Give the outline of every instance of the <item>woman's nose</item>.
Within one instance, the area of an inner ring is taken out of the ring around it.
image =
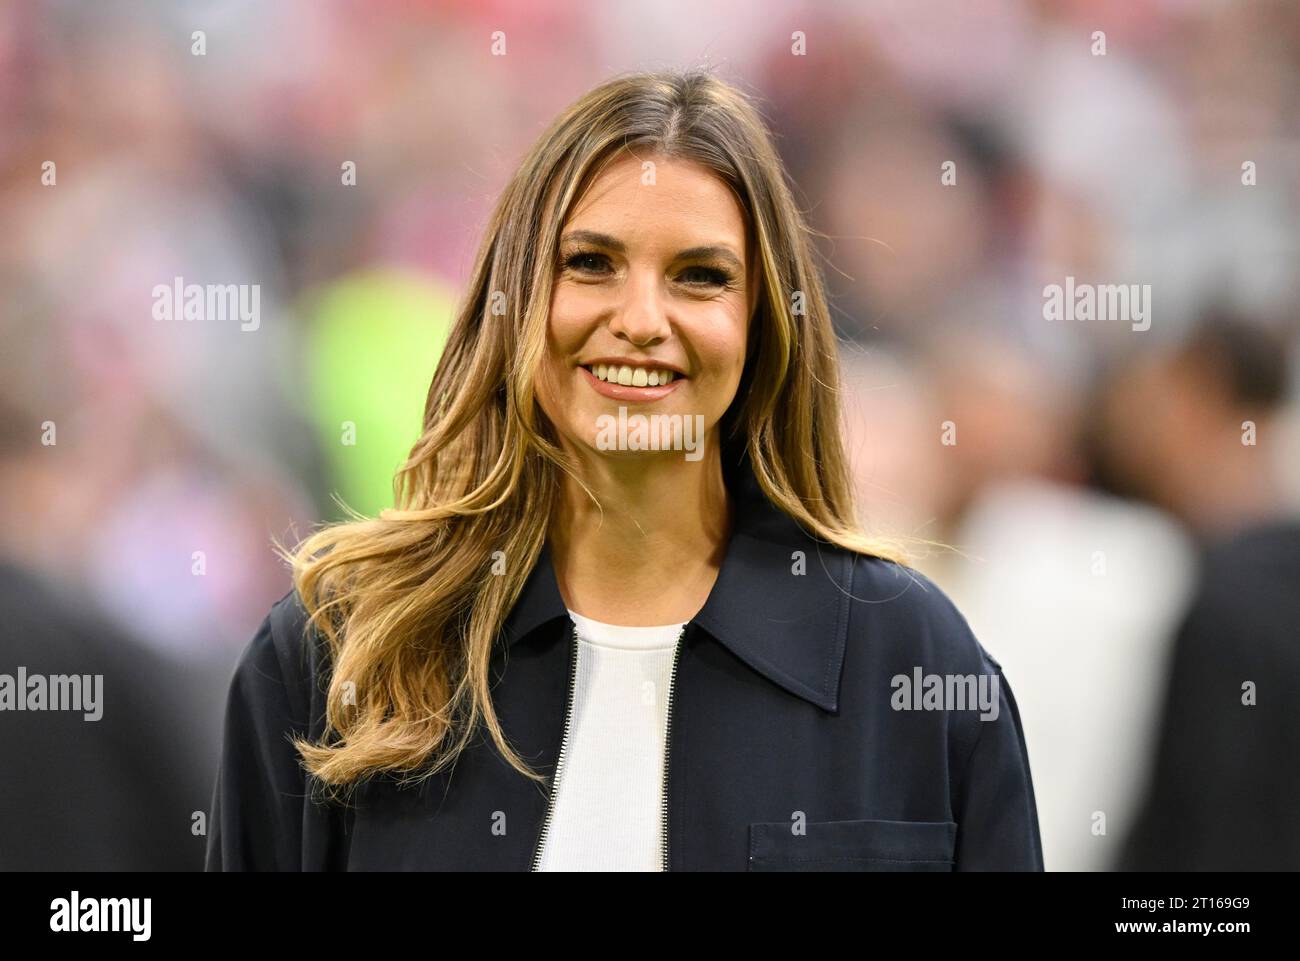
[[[610,330],[617,336],[639,346],[664,340],[670,335],[671,331],[664,294],[658,276],[649,270],[633,274],[623,288],[623,298],[610,323]]]

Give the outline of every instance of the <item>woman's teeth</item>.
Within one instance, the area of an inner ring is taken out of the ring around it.
[[[627,386],[641,387],[666,385],[672,381],[676,375],[674,371],[661,369],[613,365],[597,364],[586,367],[597,379],[611,383]]]

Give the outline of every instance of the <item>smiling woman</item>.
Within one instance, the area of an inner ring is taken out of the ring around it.
[[[808,233],[760,115],[740,91],[705,73],[636,75],[607,82],[564,111],[524,158],[489,223],[470,286],[428,392],[423,433],[397,477],[395,509],[319,531],[291,553],[296,588],[275,606],[244,654],[232,687],[209,845],[209,867],[302,869],[927,870],[1043,867],[1032,785],[1016,704],[1001,671],[939,588],[905,565],[902,550],[859,531],[839,431],[836,344]],[[913,674],[996,679],[997,704],[891,710],[891,678]],[[700,425],[693,448],[609,441],[608,423],[631,415]]]

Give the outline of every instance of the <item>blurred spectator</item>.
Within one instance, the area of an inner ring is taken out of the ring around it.
[[[12,678],[61,675],[102,676],[93,721],[81,710],[15,710],[11,704],[0,716],[0,871],[201,870],[215,746],[210,733],[211,696],[193,673],[137,644],[69,593],[0,558],[0,672]],[[16,697],[27,698],[28,690],[15,690]]]
[[[1298,870],[1300,861],[1300,767],[1292,762],[1300,748],[1300,570],[1300,524],[1285,494],[1279,470],[1288,374],[1285,342],[1276,330],[1235,317],[1212,313],[1185,345],[1136,362],[1112,382],[1096,442],[1106,454],[1104,476],[1181,517],[1203,546],[1196,592],[1179,626],[1171,658],[1153,774],[1140,821],[1133,828],[1121,865],[1133,870]]]
[[[1118,493],[1145,500],[1176,516],[1202,545],[1233,534],[1248,525],[1270,522],[1293,509],[1293,496],[1286,488],[1283,460],[1290,455],[1288,432],[1293,429],[1286,407],[1289,357],[1283,332],[1218,311],[1208,313],[1193,335],[1180,344],[1139,353],[1107,377],[1089,438],[1096,470],[1093,481]]]
[[[1119,867],[1126,870],[1223,871],[1300,871],[1300,715],[1300,565],[1300,522],[1256,526],[1209,549],[1203,559],[1200,586],[1176,636],[1151,783],[1141,818],[1133,830]]]

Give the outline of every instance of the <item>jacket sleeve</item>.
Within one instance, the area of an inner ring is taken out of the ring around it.
[[[220,761],[212,803],[205,863],[206,871],[301,870],[304,866],[304,810],[308,790],[305,773],[289,738],[292,733],[308,736],[308,706],[299,670],[291,672],[293,667],[273,628],[275,610],[262,623],[236,665],[226,705]]]
[[[1043,856],[1035,798],[1023,729],[1013,693],[998,663],[981,650],[988,670],[998,679],[999,707],[996,719],[981,720],[975,715],[978,728],[968,762],[961,772],[954,814],[958,824],[955,870],[963,871],[1044,871]]]

